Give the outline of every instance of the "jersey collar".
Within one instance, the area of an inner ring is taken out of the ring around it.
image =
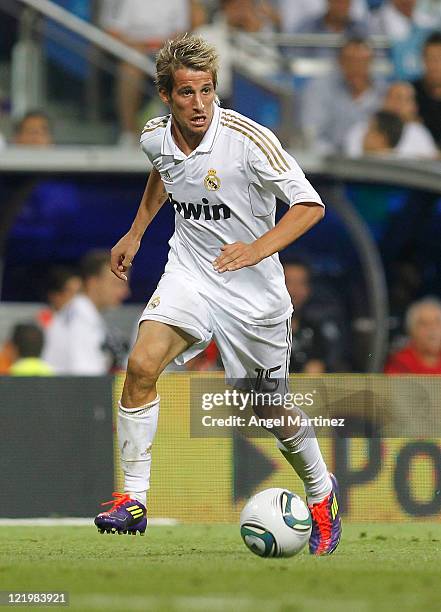
[[[201,142],[194,152],[198,152],[205,153],[210,152],[213,146],[219,123],[221,112],[221,110],[217,104],[213,102],[214,108],[212,120],[210,125]],[[172,122],[171,118],[167,123],[161,149],[161,154],[164,156],[170,156],[177,160],[185,160],[187,157],[177,146],[173,138],[171,128]]]

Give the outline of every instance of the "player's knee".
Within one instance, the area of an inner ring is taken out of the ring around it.
[[[158,363],[150,356],[145,354],[133,353],[130,357],[128,361],[127,374],[129,378],[144,386],[154,385],[159,377],[161,372]]]

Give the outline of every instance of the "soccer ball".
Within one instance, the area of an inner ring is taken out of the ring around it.
[[[240,516],[240,525],[241,535],[247,547],[255,554],[262,557],[290,557],[299,553],[307,543],[311,534],[312,522],[309,510],[301,498],[297,495],[285,489],[279,488],[270,488],[258,493],[249,500],[243,509]]]

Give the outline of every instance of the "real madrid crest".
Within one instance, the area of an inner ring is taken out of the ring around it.
[[[160,302],[160,296],[154,296],[150,301],[147,306],[147,309],[152,310],[159,306]]]
[[[219,189],[220,187],[221,182],[220,178],[216,175],[216,170],[214,169],[209,169],[207,174],[204,180],[204,185],[207,190],[211,191],[215,191]]]

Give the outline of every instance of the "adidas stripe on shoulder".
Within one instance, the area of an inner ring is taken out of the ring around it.
[[[141,135],[151,132],[161,127],[165,128],[168,122],[170,116],[168,114],[167,116],[159,117],[149,120],[144,127]]]
[[[289,171],[290,167],[288,163],[284,152],[278,141],[270,136],[263,127],[251,121],[239,114],[228,110],[223,110],[220,124],[243,135],[256,145],[259,150],[264,154],[274,171],[280,174]]]

